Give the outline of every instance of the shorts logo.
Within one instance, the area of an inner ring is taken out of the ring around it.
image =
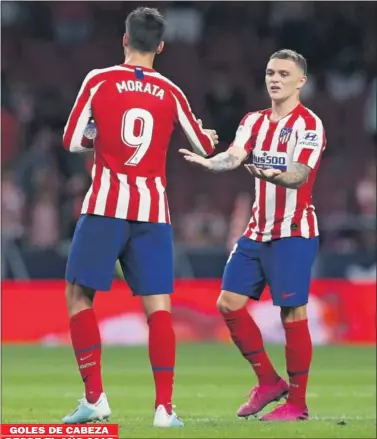
[[[279,135],[279,143],[284,144],[286,144],[289,140],[292,133],[292,128],[282,128]]]
[[[282,298],[285,299],[286,299],[296,294],[294,293],[282,293]]]

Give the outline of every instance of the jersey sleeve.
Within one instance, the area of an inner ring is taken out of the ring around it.
[[[239,125],[236,132],[235,137],[233,141],[229,147],[237,147],[245,150],[249,154],[252,148],[252,130],[256,120],[260,117],[260,113],[249,113],[244,116]]]
[[[63,144],[64,148],[71,152],[77,153],[80,152],[88,151],[87,141],[84,137],[84,133],[88,123],[92,115],[91,103],[94,96],[104,81],[98,81],[98,70],[92,70],[86,77],[81,87],[65,127],[63,137]]]
[[[313,169],[316,167],[320,160],[323,151],[326,147],[326,134],[321,120],[317,117],[311,117],[304,121],[298,131],[298,137],[293,156],[293,162],[301,163],[308,166]]]
[[[184,132],[193,150],[198,154],[205,157],[213,153],[215,148],[211,137],[204,131],[192,112],[188,101],[185,95],[176,85],[171,91],[176,104],[176,108],[178,121]]]

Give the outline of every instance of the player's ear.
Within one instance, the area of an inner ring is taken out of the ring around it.
[[[161,41],[158,46],[156,52],[156,54],[160,54],[163,51],[164,47],[164,41]]]
[[[300,89],[306,84],[307,80],[307,76],[302,76],[300,79],[299,83],[297,88]]]
[[[128,41],[129,39],[127,34],[124,34],[122,44],[123,42],[123,47],[127,47],[128,45]]]

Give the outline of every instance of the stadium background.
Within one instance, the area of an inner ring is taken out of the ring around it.
[[[309,81],[303,93],[303,102],[322,117],[328,136],[328,147],[323,158],[314,194],[321,232],[321,253],[314,268],[313,299],[311,307],[313,331],[318,342],[339,341],[374,342],[376,258],[375,252],[376,236],[376,51],[375,2],[262,2],[153,2],[165,15],[168,23],[165,52],[156,58],[156,69],[177,83],[188,96],[196,116],[202,118],[205,126],[217,128],[221,141],[218,151],[224,150],[231,141],[240,120],[246,112],[269,105],[264,88],[264,70],[269,54],[281,47],[292,48],[306,55],[309,65]],[[25,313],[47,294],[54,294],[54,301],[62,300],[64,270],[68,248],[83,197],[88,187],[91,154],[77,155],[66,153],[61,146],[62,130],[83,78],[89,70],[123,62],[121,39],[124,29],[123,19],[139,2],[2,2],[2,135],[2,257],[3,307],[18,305],[15,312]],[[244,169],[218,175],[201,172],[183,161],[177,150],[188,143],[178,131],[172,142],[168,159],[168,191],[175,235],[177,289],[175,317],[181,340],[220,339],[227,338],[214,306],[222,271],[230,249],[247,224],[253,199],[253,181]],[[102,313],[105,342],[131,343],[146,342],[146,328],[139,305],[129,295],[122,293],[121,281],[114,284],[114,297],[118,294],[122,305]],[[68,340],[64,303],[50,320],[35,318],[28,328],[22,328],[4,316],[3,341],[43,341],[51,343]],[[266,300],[249,308],[264,325],[267,338],[277,342],[275,326],[279,324],[278,314],[272,309],[266,293]],[[351,301],[357,289],[359,314],[370,323],[361,325],[350,320],[355,304]]]

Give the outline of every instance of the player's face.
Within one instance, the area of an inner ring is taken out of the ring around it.
[[[306,77],[304,75],[302,70],[294,61],[281,59],[273,59],[269,61],[266,70],[266,76],[265,78],[267,90],[271,99],[274,101],[283,101],[292,96],[297,94],[306,81]]]

